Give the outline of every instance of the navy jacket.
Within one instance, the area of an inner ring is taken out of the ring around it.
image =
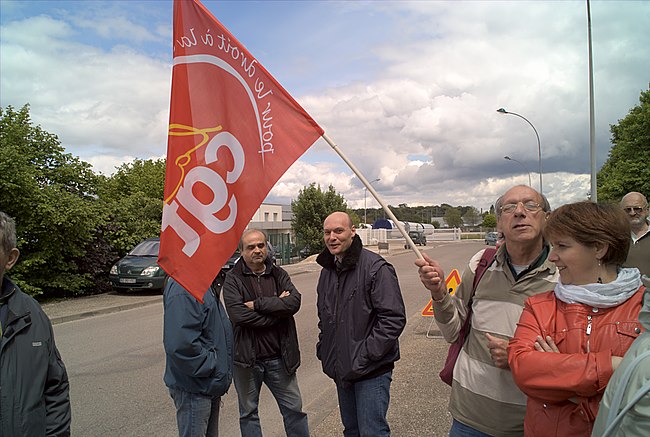
[[[0,350],[0,436],[58,437],[70,435],[71,413],[67,372],[56,347],[51,323],[38,303],[31,297],[25,294],[5,276],[0,288],[0,296],[2,320],[2,334]]]
[[[232,380],[232,353],[233,341],[231,325],[224,308],[211,286],[204,296],[203,305],[191,295],[177,282],[170,278],[163,294],[164,314],[163,342],[166,355],[166,367],[163,381],[170,388],[176,388],[187,392],[212,396],[221,396],[227,392]]]
[[[317,356],[322,362],[323,371],[338,383],[347,384],[377,376],[392,369],[396,360],[400,358],[398,339],[406,323],[405,308],[397,277],[393,266],[377,254],[363,248],[359,237],[355,236],[351,246],[343,260],[340,272],[336,268],[333,257],[326,248],[318,257],[317,261],[323,268],[321,272],[317,288],[317,304],[319,319],[319,339],[317,345]]]

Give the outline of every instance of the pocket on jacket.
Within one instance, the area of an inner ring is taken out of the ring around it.
[[[15,413],[20,424],[20,428],[22,431],[24,436],[34,436],[45,435],[45,426],[46,420],[45,407],[43,401],[41,400],[33,407],[27,410],[21,411],[22,405],[15,405]]]
[[[622,336],[626,336],[632,338],[632,341],[638,337],[643,330],[643,326],[638,322],[629,321],[631,322],[617,322],[616,325],[617,333]]]
[[[617,355],[624,355],[631,345],[634,340],[644,331],[643,326],[638,322],[632,321],[627,322],[617,322],[616,325],[617,337],[620,343],[619,344],[620,349],[618,351],[614,349],[612,352]]]

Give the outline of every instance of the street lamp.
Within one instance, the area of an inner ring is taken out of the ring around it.
[[[536,129],[532,123],[528,119],[521,115],[513,112],[510,112],[503,108],[500,108],[496,111],[503,114],[509,114],[514,115],[521,118],[525,121],[531,126],[535,133],[537,139],[538,149],[539,172],[539,176],[540,194],[543,194],[542,181],[542,166],[541,149],[541,145],[538,133]]]
[[[367,187],[364,186],[364,224],[367,224],[366,198],[367,196]],[[369,182],[369,184],[373,184],[375,182],[380,181],[380,178],[373,179],[375,180]]]
[[[520,164],[525,170],[528,174],[529,182],[529,186],[532,186],[531,177],[530,173],[524,164],[521,162],[508,156],[504,156],[504,159],[516,162]]]

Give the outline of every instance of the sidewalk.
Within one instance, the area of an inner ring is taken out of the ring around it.
[[[126,294],[114,292],[110,292],[102,294],[84,297],[65,299],[43,304],[41,306],[52,322],[53,325],[103,314],[117,312],[162,302],[162,295],[149,292],[137,292]]]

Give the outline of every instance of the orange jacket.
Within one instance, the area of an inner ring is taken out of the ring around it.
[[[623,356],[635,338],[642,332],[643,328],[638,319],[645,287],[642,286],[632,297],[618,307],[601,309],[581,304],[567,304],[557,299],[553,291],[536,295],[527,300],[514,336],[510,341],[508,349],[509,363],[515,383],[528,397],[524,426],[524,435],[537,437],[554,436],[590,436],[600,400],[613,371],[611,361],[612,356]],[[561,353],[542,352],[536,351],[534,346],[537,336],[551,336]]]

